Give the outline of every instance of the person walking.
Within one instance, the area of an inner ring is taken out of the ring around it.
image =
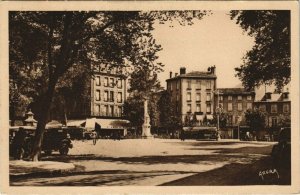
[[[96,131],[94,130],[93,129],[91,136],[93,140],[93,145],[96,145],[97,140],[98,136]]]

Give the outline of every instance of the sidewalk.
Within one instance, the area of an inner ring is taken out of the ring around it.
[[[50,161],[41,161],[35,162],[31,161],[15,160],[10,160],[9,163],[9,172],[10,176],[21,176],[32,175],[47,174],[58,173],[67,172],[71,171],[75,169],[75,165],[73,163],[69,163]]]

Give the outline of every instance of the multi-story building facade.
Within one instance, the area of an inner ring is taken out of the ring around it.
[[[254,102],[254,107],[265,113],[266,117],[266,126],[269,128],[275,128],[279,126],[283,126],[290,122],[291,118],[291,101],[289,96],[289,92],[277,93],[275,93],[267,92],[262,98],[261,100],[258,100]]]
[[[207,72],[194,71],[186,74],[186,68],[180,68],[180,74],[175,73],[175,77],[172,77],[172,72],[170,72],[170,78],[166,80],[167,84],[167,91],[171,94],[172,98],[171,100],[175,105],[177,114],[181,116],[183,124],[184,124],[187,117],[192,114],[196,115],[197,119],[200,123],[203,121],[204,117],[211,118],[214,111],[214,93],[216,89],[216,83],[217,75],[216,77],[215,66],[209,68]]]
[[[228,114],[228,118],[227,125],[230,126],[235,126],[239,125],[240,122],[244,120],[244,113],[249,109],[253,109],[253,103],[255,99],[255,92],[253,91],[247,91],[243,88],[219,88],[215,94],[215,103],[223,112]]]
[[[127,84],[126,80],[122,75],[122,71],[115,68],[111,68],[107,66],[101,65],[96,69],[94,77],[91,81],[91,109],[90,113],[91,117],[113,118],[122,116],[123,105],[127,95],[126,96],[127,88]]]

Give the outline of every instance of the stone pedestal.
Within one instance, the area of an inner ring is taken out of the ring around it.
[[[153,135],[151,135],[151,131],[150,118],[148,112],[148,100],[145,100],[144,103],[144,122],[142,126],[142,138],[146,139],[153,138]]]

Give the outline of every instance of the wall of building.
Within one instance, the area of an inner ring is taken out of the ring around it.
[[[125,79],[121,79],[120,76],[111,74],[103,73],[98,73],[91,81],[92,90],[91,91],[91,116],[98,117],[121,117],[122,115],[124,101],[126,100],[126,87],[127,83]]]

